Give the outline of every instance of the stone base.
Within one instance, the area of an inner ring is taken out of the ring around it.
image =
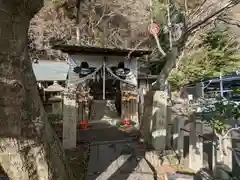
[[[161,155],[160,152],[156,151],[149,151],[151,152],[147,152],[145,156],[148,161],[155,166],[169,165],[174,166],[179,165],[179,160],[175,153],[171,151],[165,152],[167,151],[163,152],[166,153]]]
[[[170,173],[170,174],[174,173],[179,170],[180,171],[181,171],[194,174],[195,173],[191,170],[187,168],[181,167],[180,163],[179,165],[179,160],[176,156],[176,155],[173,151],[169,150],[170,151],[166,151],[164,155],[160,156],[158,151],[151,151],[146,153],[145,156],[146,160],[150,163],[155,170],[159,179],[164,180],[168,180],[167,178],[167,174]],[[187,178],[186,180],[188,180]]]

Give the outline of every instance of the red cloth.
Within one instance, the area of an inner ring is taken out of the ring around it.
[[[124,119],[123,121],[124,125],[130,125],[130,120],[128,119]]]
[[[87,129],[88,127],[88,122],[86,121],[81,121],[80,124],[80,128],[83,129]]]

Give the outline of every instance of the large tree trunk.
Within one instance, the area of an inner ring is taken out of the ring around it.
[[[28,57],[27,48],[29,22],[34,15],[43,5],[43,0],[15,0],[5,1],[0,1],[1,10],[0,11],[0,168],[8,175],[10,179],[17,180],[41,180],[51,179],[53,174],[50,170],[47,151],[46,134],[45,128],[48,123],[43,117],[44,112],[36,86],[36,79],[34,75],[31,62]]]
[[[0,71],[0,82],[1,86],[0,91],[1,100],[0,115],[1,113],[0,120],[1,124],[0,129],[0,134],[6,136],[12,137],[27,136],[35,136],[35,133],[27,130],[31,130],[26,126],[33,122],[31,121],[39,116],[40,104],[39,98],[36,87],[36,80],[34,76],[31,63],[27,55],[28,28],[31,17],[24,14],[20,16],[20,13],[13,14],[14,9],[10,6],[16,7],[19,4],[9,3],[4,6],[4,4],[0,3],[0,7],[4,7],[0,12],[0,27],[1,31],[0,40],[0,64],[1,62]],[[23,129],[28,128],[25,130]]]

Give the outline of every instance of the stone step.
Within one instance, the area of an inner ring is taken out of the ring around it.
[[[119,119],[119,116],[116,109],[115,104],[113,100],[94,100],[91,107],[91,121],[95,121],[108,120],[112,120]]]
[[[122,140],[105,141],[102,141],[98,142],[100,141],[95,141],[91,142],[90,146],[106,145],[110,145],[119,144],[124,143],[122,144],[131,143],[137,140],[137,139],[133,137],[128,137],[130,138],[126,138]]]
[[[122,131],[117,127],[111,126],[113,127],[105,128],[98,128],[92,129],[90,128],[86,130],[81,130],[77,132],[77,137],[78,141],[107,141],[122,140],[129,137],[134,136],[134,134],[130,134],[132,133]]]
[[[104,129],[111,128],[117,126],[113,123],[115,122],[109,123],[109,121],[107,120],[103,120],[99,121],[89,121],[88,124],[88,129]]]
[[[172,173],[166,173],[165,176],[165,180],[194,180],[194,175],[190,175],[179,173],[174,173],[176,172]]]
[[[107,144],[103,144],[96,146],[91,147],[90,157],[88,167],[88,171],[86,180],[106,180],[104,179],[113,180],[149,180],[153,180],[153,173],[151,169],[141,154],[136,151],[139,146],[136,141],[131,141],[133,142],[128,142],[116,143],[112,145]]]

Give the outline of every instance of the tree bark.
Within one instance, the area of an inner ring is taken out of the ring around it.
[[[37,89],[36,83],[36,79],[34,75],[31,62],[28,57],[28,31],[30,20],[40,9],[43,5],[43,0],[12,0],[10,1],[0,1],[0,70],[0,165],[5,172],[0,172],[0,175],[3,174],[7,175],[10,179],[17,180],[21,179],[30,180],[51,179],[52,174],[49,170],[48,162],[46,158],[46,150],[44,145],[43,134],[44,124],[49,123],[41,121],[41,118],[44,112]]]
[[[31,62],[28,57],[27,53],[28,29],[31,16],[26,16],[18,14],[13,14],[10,9],[6,8],[0,11],[0,27],[1,31],[0,40],[0,44],[1,48],[0,53],[0,95],[1,99],[0,104],[0,120],[1,124],[0,129],[0,133],[1,135],[17,137],[23,133],[25,133],[24,136],[31,136],[35,134],[29,131],[25,131],[21,128],[26,128],[32,121],[34,119],[40,115],[39,112],[41,106],[40,99],[38,94],[36,84],[36,80],[33,71]],[[4,5],[0,4],[0,7],[4,7]],[[9,4],[15,7],[14,4]]]
[[[206,13],[205,17],[201,18],[202,19],[190,25],[184,29],[182,30],[181,34],[182,34],[178,41],[173,44],[172,48],[169,52],[165,53],[167,54],[165,58],[166,59],[166,63],[165,63],[163,68],[160,73],[157,81],[159,86],[161,90],[166,88],[165,87],[165,83],[167,79],[173,68],[175,68],[177,61],[179,56],[183,50],[186,44],[188,37],[196,32],[197,29],[202,28],[203,28],[210,23],[215,19],[223,12],[235,6],[240,3],[240,0],[236,0],[234,1],[230,1],[227,3],[223,4],[216,10],[212,12],[208,13]],[[172,32],[172,34],[176,33],[178,32]]]
[[[158,82],[157,85],[159,85],[160,90],[166,91],[166,82],[168,77],[172,70],[176,65],[177,59],[179,55],[179,51],[177,46],[176,48],[175,44],[172,48],[173,49],[169,52],[168,53],[166,57],[166,62],[159,75],[157,81]]]

